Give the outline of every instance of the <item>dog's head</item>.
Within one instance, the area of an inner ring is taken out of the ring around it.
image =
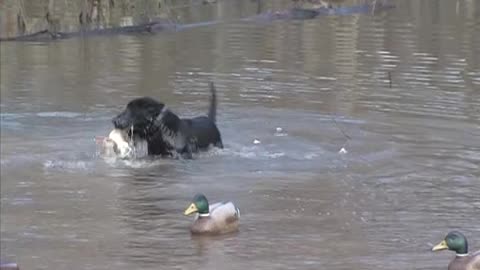
[[[113,124],[116,129],[124,130],[128,130],[128,136],[138,135],[142,138],[147,138],[151,128],[155,126],[155,121],[166,111],[166,107],[164,104],[157,101],[149,97],[143,97],[132,100],[128,103],[124,111],[112,119]]]

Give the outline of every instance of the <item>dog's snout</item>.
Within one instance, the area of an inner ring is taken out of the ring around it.
[[[118,129],[124,129],[128,127],[128,123],[120,116],[116,116],[116,117],[112,119],[113,125]]]

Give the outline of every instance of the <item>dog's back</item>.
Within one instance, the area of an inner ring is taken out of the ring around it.
[[[201,149],[208,148],[211,144],[214,146],[219,148],[223,148],[223,145],[220,133],[215,123],[209,118],[204,116],[199,116],[201,117],[197,117],[190,119],[183,119],[189,125],[189,129],[193,138],[195,138],[197,147]]]

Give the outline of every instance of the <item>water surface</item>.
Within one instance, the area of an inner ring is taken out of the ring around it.
[[[163,34],[82,38],[46,43],[1,43],[1,259],[16,261],[25,269],[241,269],[252,267],[260,269],[444,269],[453,254],[429,252],[431,246],[452,229],[461,229],[469,238],[472,248],[480,248],[480,38],[480,6],[474,1],[397,1],[395,9],[375,15],[328,16],[309,21],[243,22],[232,20],[219,24]],[[112,119],[131,98],[147,95],[163,101],[179,115],[190,116],[207,113],[210,79],[217,85],[219,103],[217,120],[226,148],[203,153],[194,160],[170,160],[152,159],[128,161],[104,160],[96,154],[94,136],[109,134]],[[217,238],[192,238],[188,232],[190,218],[181,215],[195,192],[204,192],[211,201],[232,199],[241,209],[241,231],[235,235]],[[187,22],[217,18],[239,18],[255,14],[257,5],[249,1],[220,1],[215,5],[183,11],[181,18]],[[264,2],[263,9],[288,7],[286,1]],[[346,154],[338,153],[345,144]],[[351,138],[347,142],[342,130]]]

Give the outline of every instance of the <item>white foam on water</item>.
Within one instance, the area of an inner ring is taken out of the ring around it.
[[[167,164],[169,163],[169,159],[161,158],[157,158],[159,159],[135,159],[121,160],[120,162],[124,165],[131,168],[144,168],[155,167],[160,165]]]
[[[92,168],[93,166],[93,162],[86,161],[80,160],[74,161],[54,160],[47,160],[42,163],[44,164],[43,165],[44,169],[48,170],[52,169],[67,170],[88,170]]]
[[[82,115],[81,113],[70,112],[64,111],[65,112],[57,111],[53,111],[51,112],[43,112],[37,113],[37,116],[42,117],[49,117],[68,118],[73,118],[78,117]]]
[[[318,157],[318,154],[314,153],[306,153],[304,156],[305,159],[310,160],[315,158]]]
[[[284,157],[288,157],[292,156],[287,152],[273,149],[269,150],[264,148],[256,146],[249,146],[235,145],[230,148],[226,148],[218,152],[220,155],[224,155],[243,158],[246,159],[257,160],[261,160],[276,159]]]
[[[288,133],[282,132],[278,132],[280,133],[275,133],[274,136],[279,137],[283,137],[288,136]]]

